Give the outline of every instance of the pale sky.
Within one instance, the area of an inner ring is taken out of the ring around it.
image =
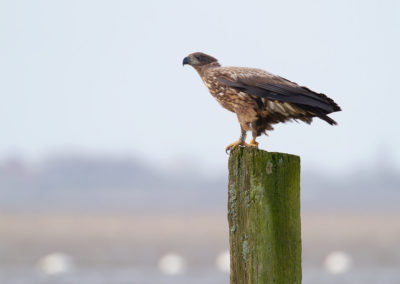
[[[259,138],[261,149],[301,155],[303,166],[339,170],[373,162],[382,150],[399,165],[400,156],[399,97],[398,85],[400,74],[400,1],[373,1],[188,1],[10,1],[0,3],[0,131],[0,161],[14,155],[35,159],[66,151],[79,152],[137,155],[155,163],[167,164],[180,159],[192,159],[211,171],[225,169],[227,157],[224,151],[226,145],[236,140],[240,133],[236,117],[224,109],[212,98],[194,70],[189,66],[182,67],[182,59],[191,52],[202,51],[217,57],[222,65],[257,67],[282,76],[332,97],[344,110],[331,115],[340,125],[333,127],[322,121],[315,121],[311,126],[301,123],[280,124],[266,137]]]

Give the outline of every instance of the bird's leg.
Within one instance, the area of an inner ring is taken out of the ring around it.
[[[252,131],[252,139],[250,141],[250,146],[253,147],[258,148],[259,143],[257,142],[256,141],[257,135],[256,131]]]
[[[246,135],[246,131],[241,125],[241,134],[239,140],[238,140],[233,143],[229,144],[226,148],[226,152],[234,150],[236,147],[240,145],[241,146],[251,147],[251,145],[245,142],[247,134]]]

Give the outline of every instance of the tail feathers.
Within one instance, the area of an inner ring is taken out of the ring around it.
[[[313,116],[315,116],[325,121],[331,125],[337,125],[337,122],[331,118],[326,115],[329,114],[320,109],[304,105],[301,105],[302,109],[306,110],[307,112]]]
[[[326,115],[319,115],[318,117],[323,120],[330,124],[331,125],[337,125],[337,122],[331,118]]]

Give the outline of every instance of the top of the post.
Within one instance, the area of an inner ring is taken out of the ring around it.
[[[266,158],[275,157],[273,158],[286,157],[292,159],[300,159],[300,157],[296,155],[286,153],[274,152],[269,152],[261,149],[250,147],[237,147],[237,148],[233,150],[230,154],[229,160],[234,159],[251,158],[249,157],[256,158],[262,158],[260,159]]]

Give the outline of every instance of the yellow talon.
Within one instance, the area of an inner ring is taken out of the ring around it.
[[[253,147],[258,148],[259,143],[257,142],[256,141],[253,137],[250,141],[250,147]]]
[[[240,146],[249,147],[254,147],[253,145],[249,144],[247,144],[247,143],[240,140],[238,140],[233,143],[229,144],[226,148],[226,153],[228,153],[228,151],[233,151],[236,147]]]

